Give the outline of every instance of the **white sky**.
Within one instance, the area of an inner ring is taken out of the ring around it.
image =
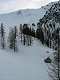
[[[0,13],[8,12],[11,11],[20,9],[33,8],[40,8],[40,7],[45,5],[51,2],[58,1],[60,0],[0,0]]]

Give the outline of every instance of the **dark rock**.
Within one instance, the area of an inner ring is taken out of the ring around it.
[[[44,62],[47,63],[51,63],[52,61],[49,57],[45,59]]]

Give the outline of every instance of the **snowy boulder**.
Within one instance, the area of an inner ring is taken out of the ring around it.
[[[47,63],[51,63],[53,61],[49,58],[51,57],[49,57],[45,59],[44,62]]]

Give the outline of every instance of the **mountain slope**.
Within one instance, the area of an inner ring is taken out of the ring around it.
[[[41,7],[40,9],[33,9],[19,10],[11,13],[5,14],[0,14],[0,20],[1,24],[2,22],[7,25],[11,26],[16,25],[18,25],[22,23],[22,24],[26,23],[31,24],[34,22],[34,23],[38,22],[39,19],[43,17],[46,12],[52,5],[53,4],[55,3],[50,3],[49,5]]]

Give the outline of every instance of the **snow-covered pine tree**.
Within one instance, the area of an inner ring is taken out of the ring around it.
[[[17,38],[16,40],[17,34],[17,29],[15,25],[14,32],[14,52],[17,51]]]
[[[16,37],[17,35],[17,31],[16,26],[12,29],[11,30],[9,33],[9,38],[8,36],[9,42],[9,47],[10,49],[14,49],[14,53],[17,49],[17,41]]]

